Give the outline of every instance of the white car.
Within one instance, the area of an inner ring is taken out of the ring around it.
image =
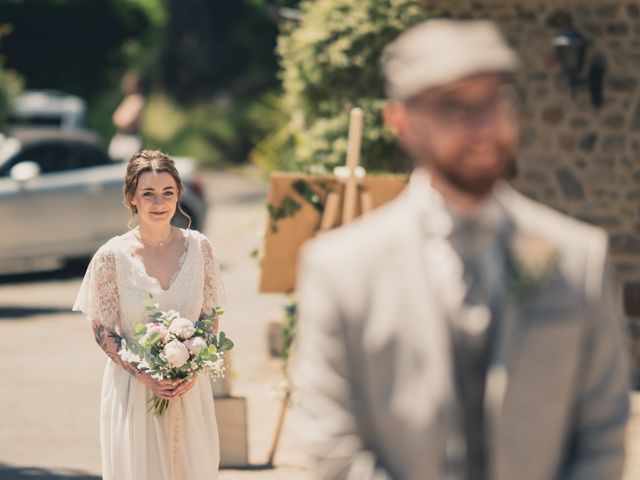
[[[86,102],[80,97],[55,90],[27,90],[13,100],[10,115],[10,123],[15,125],[30,126],[54,127],[62,129],[80,129],[86,127]]]
[[[60,268],[68,260],[90,257],[99,246],[113,236],[126,231],[130,213],[121,200],[125,163],[111,159],[101,145],[97,136],[91,132],[79,130],[39,129],[16,129],[8,136],[0,136],[0,269],[0,273],[9,273]],[[176,158],[176,163],[186,189],[181,198],[181,206],[192,218],[192,228],[202,230],[207,208],[201,183],[198,179],[193,161],[185,158]],[[175,225],[186,227],[186,218],[178,212],[172,221]]]

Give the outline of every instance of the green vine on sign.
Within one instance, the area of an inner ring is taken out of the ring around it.
[[[271,229],[272,233],[277,233],[278,229],[277,226],[277,222],[282,219],[291,217],[301,209],[301,205],[291,197],[287,195],[283,200],[281,205],[277,207],[270,203],[267,203],[267,207],[271,221]]]
[[[322,214],[324,207],[321,201],[320,197],[311,187],[308,182],[303,180],[299,180],[294,182],[292,186],[295,191],[308,203],[314,207],[318,212]]]
[[[277,207],[270,203],[267,203],[267,207],[270,217],[270,226],[272,234],[278,232],[277,222],[283,219],[293,217],[302,207],[300,203],[290,196],[283,197],[282,203]],[[324,205],[319,194],[315,191],[307,181],[300,179],[292,184],[293,190],[299,195],[310,205],[322,214],[324,210]],[[320,180],[313,183],[326,192],[332,191],[332,187],[330,182]]]

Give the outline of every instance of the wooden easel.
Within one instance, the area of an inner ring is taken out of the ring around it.
[[[359,184],[363,181],[366,175],[365,169],[360,166],[360,156],[363,125],[363,111],[359,108],[353,108],[350,113],[347,150],[346,167],[336,167],[333,172],[336,178],[344,185],[342,207],[342,225],[350,222],[356,217]],[[286,386],[280,409],[271,450],[266,464],[272,467],[281,436],[288,404],[292,394],[292,390],[288,370],[285,374]],[[320,225],[319,232],[324,232],[335,227],[338,217],[340,202],[340,192],[333,191],[328,195]],[[370,193],[366,191],[360,191],[360,206],[363,214],[373,210],[373,199]],[[290,364],[293,357],[293,352],[290,352]]]

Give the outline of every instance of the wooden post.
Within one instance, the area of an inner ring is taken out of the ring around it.
[[[364,171],[359,165],[360,159],[361,142],[363,127],[363,111],[359,108],[353,108],[350,113],[347,150],[346,167],[338,167],[333,171],[345,184],[343,201],[342,224],[350,223],[355,217],[358,198],[358,184],[363,177]],[[291,396],[291,385],[287,371],[286,376],[287,385],[280,409],[271,449],[268,458],[267,465],[272,466],[279,443],[286,414],[287,407]],[[331,192],[328,196],[320,226],[320,231],[325,231],[334,227],[338,212],[339,202],[339,196],[337,192]],[[373,201],[369,192],[365,192],[360,195],[363,213],[370,211],[373,207]]]
[[[361,141],[363,126],[363,111],[359,108],[353,108],[350,113],[346,165],[348,172],[348,178],[346,179],[345,186],[342,223],[345,224],[351,222],[355,217],[357,198],[358,180],[356,176],[356,170],[359,166],[360,160]]]

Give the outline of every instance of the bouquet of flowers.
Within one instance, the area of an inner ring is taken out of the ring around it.
[[[235,344],[222,332],[216,335],[214,329],[214,318],[224,314],[222,307],[215,307],[210,314],[195,322],[181,317],[179,312],[173,310],[161,311],[151,295],[144,303],[147,314],[147,321],[136,325],[133,340],[123,339],[118,354],[123,360],[136,365],[139,370],[150,373],[152,377],[161,380],[189,380],[196,374],[203,373],[215,378],[224,378],[224,352],[231,350]],[[160,398],[154,395],[150,402],[149,410],[159,417],[169,405],[169,400]]]

